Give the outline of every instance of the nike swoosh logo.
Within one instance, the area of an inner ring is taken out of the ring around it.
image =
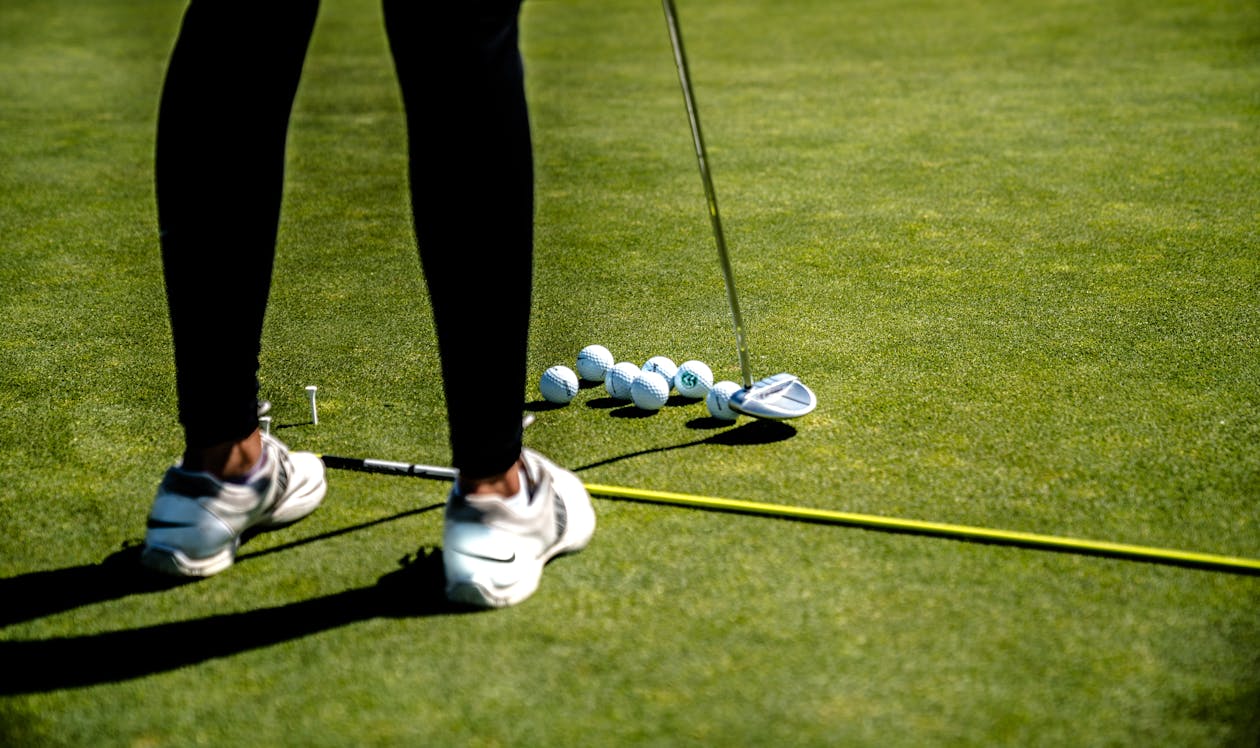
[[[194,527],[195,525],[187,523],[172,522],[168,521],[153,519],[149,519],[147,522],[147,528],[152,529],[169,529]]]
[[[516,559],[516,554],[513,552],[510,556],[504,557],[500,556],[498,557],[469,552],[461,550],[456,550],[462,555],[486,561],[502,563],[513,563]]]

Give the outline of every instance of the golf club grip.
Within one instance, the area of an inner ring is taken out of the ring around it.
[[[744,389],[752,388],[753,380],[742,318],[732,269],[724,237],[715,190],[708,165],[707,152],[704,141],[676,10],[673,0],[662,0],[672,48],[686,107],[699,169],[707,200],[708,210],[723,276],[734,328]]]

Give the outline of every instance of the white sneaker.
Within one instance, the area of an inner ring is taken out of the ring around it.
[[[595,515],[589,495],[579,478],[534,451],[526,449],[522,454],[529,502],[524,506],[511,505],[500,496],[488,495],[460,496],[453,489],[446,505],[443,551],[448,600],[480,607],[504,607],[520,603],[534,593],[540,582],[543,567],[554,556],[581,551],[589,542],[595,530]]]
[[[259,473],[244,484],[225,482],[208,473],[188,471],[177,465],[168,469],[159,487],[149,517],[141,561],[146,566],[171,575],[194,577],[206,577],[220,572],[232,565],[243,534],[249,529],[268,530],[295,522],[313,512],[321,502],[327,487],[323,465],[318,456],[309,452],[291,452],[279,439],[263,434]]]

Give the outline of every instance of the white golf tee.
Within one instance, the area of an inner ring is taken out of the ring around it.
[[[317,386],[313,385],[310,385],[305,388],[308,395],[311,415],[311,421],[313,425],[318,425],[318,416],[316,402],[316,396]]]

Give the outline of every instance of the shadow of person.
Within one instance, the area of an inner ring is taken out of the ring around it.
[[[41,692],[133,678],[277,643],[369,618],[448,614],[469,610],[446,602],[440,550],[422,551],[403,560],[398,570],[385,575],[374,586],[278,607],[104,633],[36,640],[0,640],[0,694]],[[148,570],[140,562],[141,544],[132,540],[99,563],[29,573],[0,580],[0,628],[99,603],[140,595],[164,592],[198,580],[172,577]],[[442,502],[237,556],[236,566],[260,557],[441,508]]]
[[[425,549],[402,561],[399,569],[385,575],[374,585],[280,606],[101,633],[36,640],[0,640],[0,695],[37,693],[133,679],[289,641],[364,620],[383,617],[418,617],[467,613],[476,610],[446,601],[444,593],[445,578],[440,549]]]
[[[151,571],[140,564],[141,542],[132,540],[99,563],[59,569],[33,572],[0,580],[0,628],[102,602],[168,590],[198,580],[168,576]],[[247,564],[256,558],[366,529],[397,520],[442,508],[445,504],[438,503],[315,535],[250,553],[239,552],[235,565]],[[243,539],[244,545],[254,535],[248,534]]]
[[[140,564],[141,545],[132,542],[98,563],[53,570],[39,571],[0,580],[0,600],[5,601],[0,608],[0,628],[74,609],[83,606],[136,595],[168,590],[195,581],[163,575],[149,570]]]

